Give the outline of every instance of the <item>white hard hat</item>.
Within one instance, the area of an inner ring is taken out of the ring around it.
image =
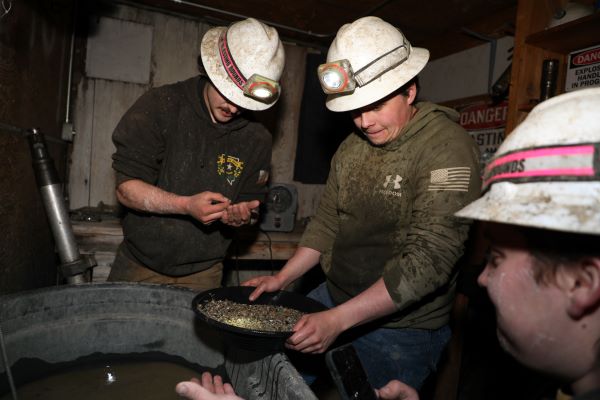
[[[541,103],[532,110],[524,121],[508,136],[485,169],[483,188],[487,193],[455,214],[460,217],[562,231],[593,234],[600,234],[600,88],[580,90],[554,97]]]
[[[362,85],[358,84],[352,92],[329,94],[326,101],[327,108],[332,111],[347,111],[357,109],[382,99],[415,77],[425,66],[429,58],[429,50],[422,48],[412,47],[402,32],[390,24],[377,17],[370,16],[359,19],[350,24],[343,25],[339,30],[328,51],[327,62],[331,63],[341,60],[347,60],[351,67],[354,74],[366,72],[367,82]],[[368,69],[374,71],[370,75]]]
[[[252,110],[264,110],[272,106],[278,100],[280,90],[278,82],[283,72],[285,58],[283,46],[275,29],[264,24],[253,18],[248,19],[234,23],[228,27],[215,27],[206,32],[201,42],[201,57],[204,68],[214,86],[230,101],[241,108]]]

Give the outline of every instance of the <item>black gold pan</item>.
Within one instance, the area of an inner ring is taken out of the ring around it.
[[[214,300],[228,300],[236,303],[280,306],[297,310],[303,313],[312,313],[322,311],[327,308],[319,302],[297,293],[286,291],[280,291],[262,294],[256,301],[250,303],[249,296],[255,287],[234,286],[212,289],[199,294],[193,299],[192,307],[198,318],[211,327],[219,331],[227,345],[247,350],[270,353],[282,351],[286,339],[292,335],[293,331],[275,332],[244,328],[224,323],[208,316],[199,310],[199,306]]]

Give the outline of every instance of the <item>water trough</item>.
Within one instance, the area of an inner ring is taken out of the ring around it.
[[[155,285],[119,283],[101,283],[61,286],[0,296],[0,321],[7,359],[17,387],[45,369],[76,362],[100,355],[122,356],[126,358],[132,355],[158,355],[203,369],[223,371],[229,378],[237,393],[247,399],[316,400],[316,397],[283,353],[265,354],[228,348],[217,333],[197,320],[191,306],[195,292],[186,289]],[[10,393],[5,362],[0,358],[0,395]]]

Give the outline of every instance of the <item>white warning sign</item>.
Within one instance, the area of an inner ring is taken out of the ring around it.
[[[600,87],[600,45],[591,47],[575,51],[569,54],[566,74],[565,89],[566,92],[592,87]]]

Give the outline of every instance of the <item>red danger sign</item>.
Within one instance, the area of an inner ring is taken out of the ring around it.
[[[565,85],[565,91],[567,92],[580,89],[600,86],[600,45],[591,47],[570,52],[567,67]]]
[[[507,102],[503,102],[494,106],[483,103],[484,104],[477,104],[466,107],[460,110],[460,125],[468,131],[504,127],[506,123],[507,111]]]
[[[578,53],[572,54],[571,62],[572,66],[583,66],[593,64],[600,62],[600,47],[594,49],[585,51]]]

